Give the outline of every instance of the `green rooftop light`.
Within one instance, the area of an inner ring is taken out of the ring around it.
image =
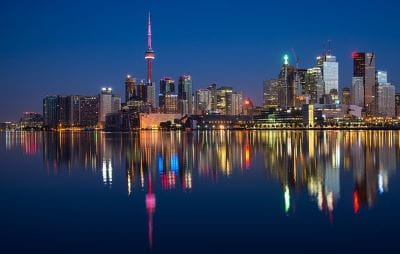
[[[284,59],[284,63],[285,65],[289,65],[289,58],[287,54],[285,54],[283,58]]]

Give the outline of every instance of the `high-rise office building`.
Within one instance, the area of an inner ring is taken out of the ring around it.
[[[155,84],[153,81],[152,83],[147,85],[146,88],[146,102],[147,106],[149,109],[150,110],[154,108],[156,108],[156,91]]]
[[[308,96],[310,99],[310,104],[316,104],[320,103],[322,98],[323,98],[324,92],[324,84],[323,79],[322,72],[321,68],[317,67],[313,67],[315,68],[311,68],[307,69],[307,72],[305,76],[305,89],[303,90],[304,94]]]
[[[280,87],[282,87],[281,82],[282,81],[275,79],[271,79],[273,80],[267,80],[263,82],[263,107],[268,109],[269,108],[276,108],[280,105],[278,101],[279,91]]]
[[[396,113],[396,117],[400,117],[400,93],[396,93],[395,96],[395,105]]]
[[[160,80],[160,94],[175,94],[175,82],[172,78],[168,77],[165,77]]]
[[[385,71],[377,71],[376,74],[376,81],[378,84],[387,83],[388,83],[388,79],[387,72]]]
[[[211,112],[214,112],[214,114],[217,110],[217,86],[214,82],[214,84],[212,84],[206,89],[210,91],[211,103],[210,101],[211,107]]]
[[[199,115],[206,114],[210,113],[212,110],[212,92],[208,89],[200,89],[196,91],[195,100],[195,114]]]
[[[163,110],[165,105],[165,99],[167,95],[175,95],[175,81],[168,77],[165,77],[160,80],[160,85],[159,102],[159,106],[161,110]]]
[[[160,107],[163,112],[169,114],[176,114],[178,111],[178,96],[174,94],[166,94],[164,97],[164,103],[162,108]]]
[[[231,87],[225,87],[225,86],[217,89],[217,113],[225,115],[229,115],[231,111],[232,101],[232,96],[233,88]]]
[[[360,107],[364,107],[365,103],[364,102],[364,82],[362,77],[353,77],[352,81],[351,98],[352,105],[355,105]]]
[[[324,81],[324,94],[327,95],[331,94],[331,90],[335,89],[337,93],[338,92],[339,82],[339,66],[337,60],[336,62],[336,57],[329,54],[325,54],[322,56],[317,57],[317,67],[321,68],[323,83]]]
[[[347,87],[344,87],[342,90],[341,97],[340,102],[341,100],[341,104],[346,105],[350,105],[351,103],[351,89]]]
[[[137,98],[138,94],[138,87],[136,81],[136,79],[130,75],[127,75],[125,82],[125,103],[129,104],[129,101],[134,100]]]
[[[296,84],[297,71],[295,67],[289,65],[289,59],[287,55],[285,55],[283,60],[284,60],[279,74],[279,78],[278,78],[281,82],[281,86],[279,90],[278,96],[278,100],[280,104],[279,106],[283,108],[285,108],[295,106],[296,87],[297,83]]]
[[[82,96],[77,95],[73,95],[68,97],[68,102],[70,105],[68,114],[69,114],[68,118],[69,122],[69,126],[73,127],[74,126],[79,126],[80,116],[80,97]]]
[[[231,92],[231,104],[230,111],[227,113],[230,115],[241,115],[243,112],[243,101],[242,94],[237,92],[233,92],[232,94]]]
[[[44,125],[46,127],[52,128],[61,127],[92,127],[96,125],[98,121],[99,104],[98,102],[99,98],[95,96],[78,96],[80,95],[64,96],[59,95],[55,96],[48,96],[44,98],[43,103]]]
[[[112,89],[110,88],[102,88],[101,92],[99,96],[99,121],[98,119],[99,124],[105,123],[105,119],[106,115],[112,112]]]
[[[58,96],[46,96],[43,100],[43,110],[44,126],[51,127],[55,127],[58,125],[59,105],[58,100]]]
[[[178,91],[179,109],[181,114],[192,114],[193,112],[193,104],[192,83],[192,79],[190,75],[183,75],[179,78]]]
[[[377,102],[377,115],[385,117],[395,117],[396,115],[395,94],[395,87],[389,83],[380,83],[377,87],[377,94],[376,92]]]
[[[367,114],[369,115],[373,114],[375,97],[376,91],[375,87],[376,83],[375,64],[375,53],[354,52],[352,55],[354,68],[353,72],[353,76],[356,77],[363,78],[364,100],[364,105],[363,107]]]
[[[101,92],[99,96],[99,126],[104,128],[104,124],[106,119],[106,115],[112,113],[117,113],[121,108],[121,101],[120,97],[112,94],[112,89],[110,88],[102,88]]]
[[[97,124],[99,117],[99,97],[95,96],[80,96],[80,103],[79,122],[79,126],[84,127],[95,127]]]
[[[116,95],[112,95],[111,100],[111,111],[112,113],[116,113],[120,111],[121,109],[121,99],[120,97]]]

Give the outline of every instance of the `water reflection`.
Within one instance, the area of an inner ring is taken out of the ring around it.
[[[400,142],[400,134],[394,131],[219,131],[192,133],[170,132],[147,132],[118,134],[90,132],[71,133],[67,132],[53,133],[22,132],[6,134],[6,149],[20,147],[23,154],[31,156],[37,154],[41,149],[45,168],[57,175],[61,169],[71,171],[82,169],[91,171],[102,176],[102,182],[108,189],[113,187],[113,174],[124,169],[126,177],[126,189],[128,195],[134,197],[136,192],[145,192],[145,206],[148,218],[148,236],[149,246],[153,245],[153,219],[156,209],[156,193],[162,191],[170,191],[179,189],[190,192],[203,178],[217,184],[220,178],[229,178],[234,176],[246,177],[246,171],[263,170],[266,177],[266,184],[271,181],[280,183],[282,202],[282,211],[289,215],[295,212],[296,200],[302,193],[306,192],[318,209],[327,214],[329,219],[333,222],[333,213],[342,196],[351,197],[353,207],[347,210],[358,213],[365,207],[373,207],[377,200],[378,195],[389,191],[389,178],[396,172]],[[352,174],[353,178],[352,192],[341,190],[341,174]]]

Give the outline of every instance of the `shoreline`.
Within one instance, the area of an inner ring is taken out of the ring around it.
[[[189,132],[226,131],[334,131],[359,131],[363,130],[374,131],[385,131],[383,130],[391,131],[395,131],[400,130],[400,126],[398,127],[356,127],[346,128],[340,127],[306,128],[230,128],[198,129],[134,129],[129,131],[125,131],[121,130],[120,131],[106,130],[67,130],[69,129],[61,130],[0,130],[0,132],[93,132],[116,133],[120,133],[143,132],[141,131],[147,132],[151,131],[164,132]]]

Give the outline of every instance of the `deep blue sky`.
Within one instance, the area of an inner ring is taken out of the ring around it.
[[[352,71],[351,52],[355,50],[373,50],[377,55],[377,67],[389,71],[389,80],[396,85],[400,82],[398,59],[400,59],[400,1],[393,0],[377,1],[368,0],[326,1],[264,1],[204,0],[200,1],[168,0],[148,1],[56,0],[0,0],[0,84],[3,90],[0,96],[0,121],[17,119],[22,111],[41,111],[41,99],[48,94],[96,94],[103,85],[111,86],[122,97],[124,76],[129,73],[139,78],[145,78],[145,63],[144,59],[147,13],[151,7],[153,22],[153,46],[157,56],[154,65],[154,77],[157,81],[162,76],[171,76],[176,79],[181,74],[187,73],[192,75],[195,88],[204,87],[213,82],[222,85],[230,85],[242,91],[257,102],[261,103],[262,81],[277,76],[282,54],[294,48],[301,61],[301,67],[312,67],[325,41],[332,40],[333,50],[340,64],[340,87],[350,84]]]

